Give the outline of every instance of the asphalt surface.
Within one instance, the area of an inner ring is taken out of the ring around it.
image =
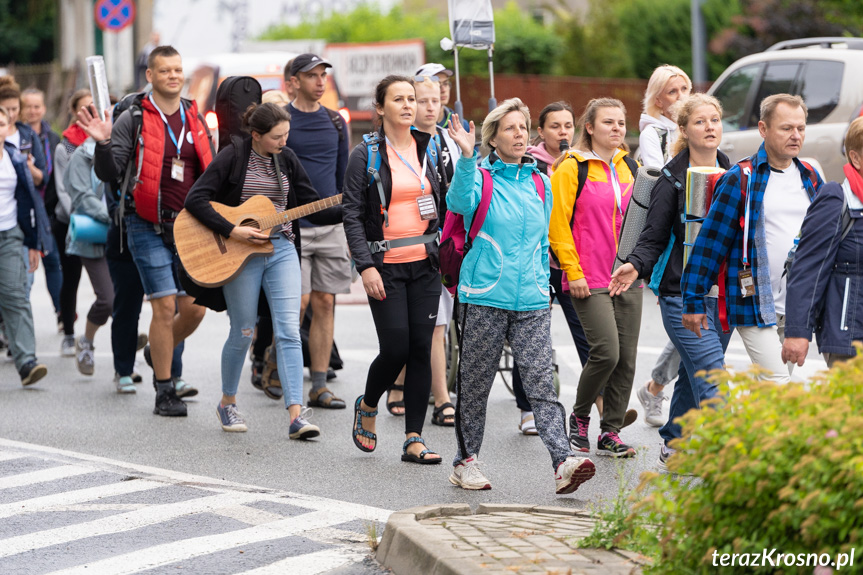
[[[522,436],[517,428],[519,414],[512,396],[498,380],[489,399],[485,439],[480,458],[494,489],[472,493],[453,487],[447,480],[456,445],[453,429],[430,425],[430,408],[424,435],[429,446],[443,455],[444,465],[422,466],[400,462],[404,420],[382,411],[377,423],[378,449],[372,454],[361,453],[351,442],[352,413],[350,406],[363,389],[368,366],[377,353],[377,341],[367,305],[338,305],[336,313],[336,339],[346,366],[329,387],[349,403],[348,410],[315,410],[312,421],[323,429],[320,438],[305,442],[288,440],[289,419],[283,403],[271,400],[251,386],[246,362],[237,402],[249,425],[248,433],[225,433],[220,429],[215,408],[220,396],[220,352],[228,330],[228,316],[209,312],[200,327],[186,342],[184,377],[201,391],[189,403],[188,418],[164,418],[152,414],[154,393],[150,384],[151,373],[139,355],[139,369],[146,379],[134,396],[117,395],[112,382],[109,324],[96,337],[96,374],[91,377],[78,374],[73,359],[59,356],[60,340],[40,268],[32,291],[39,357],[49,368],[48,376],[32,388],[22,389],[13,364],[0,362],[0,438],[19,441],[229,481],[394,510],[441,503],[505,503],[589,508],[615,495],[620,470],[629,486],[634,486],[641,471],[656,469],[660,441],[656,429],[641,421],[641,407],[633,391],[630,406],[639,410],[639,421],[623,431],[622,438],[639,449],[639,457],[622,463],[592,455],[598,474],[571,496],[555,497],[551,461],[539,437]],[[653,295],[646,291],[635,385],[648,380],[655,360],[667,340]],[[562,402],[568,411],[574,402],[580,366],[561,312],[554,311],[553,339],[560,368]],[[738,336],[734,336],[727,358],[732,367],[743,368],[749,363]],[[93,295],[87,280],[82,278],[78,307],[80,329]],[[812,351],[805,369],[794,372],[804,376],[826,366]],[[151,312],[145,303],[140,330],[145,332]],[[590,435],[598,435],[598,423],[595,412]]]

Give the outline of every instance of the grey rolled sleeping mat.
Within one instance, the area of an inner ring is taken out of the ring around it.
[[[612,272],[616,271],[625,261],[634,248],[642,231],[645,227],[650,199],[653,188],[661,175],[660,169],[652,167],[643,166],[638,169],[631,198],[626,211],[621,229],[617,253]]]

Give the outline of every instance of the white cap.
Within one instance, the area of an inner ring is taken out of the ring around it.
[[[417,76],[435,76],[441,74],[451,77],[454,73],[439,63],[426,63],[417,70],[415,74]]]

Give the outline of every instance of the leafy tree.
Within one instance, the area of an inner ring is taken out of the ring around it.
[[[721,31],[711,43],[711,51],[728,53],[736,59],[749,54],[760,52],[779,41],[810,37],[860,35],[860,25],[863,21],[863,10],[860,3],[843,0],[741,0],[742,13],[732,21],[732,25]]]
[[[319,21],[305,21],[295,26],[277,25],[264,32],[260,39],[267,40],[322,38],[329,42],[369,42],[421,37],[425,42],[427,60],[451,63],[453,57],[450,52],[444,52],[439,45],[440,39],[449,35],[449,21],[433,10],[408,14],[398,5],[385,13],[375,6],[364,4],[349,13],[333,13]],[[494,63],[496,71],[508,73],[549,74],[557,67],[556,58],[565,47],[552,28],[543,26],[510,2],[504,9],[495,11],[496,38]],[[460,50],[459,55],[460,71],[464,74],[486,74],[488,69],[486,53],[473,50]]]
[[[55,53],[54,43],[55,31],[55,20],[57,13],[56,3],[50,0],[0,0],[0,62],[14,62],[18,64],[24,64],[48,62],[54,59]]]

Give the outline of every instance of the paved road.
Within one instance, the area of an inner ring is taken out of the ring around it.
[[[288,419],[284,406],[250,387],[245,369],[237,403],[250,424],[247,434],[231,434],[220,431],[214,407],[220,398],[219,356],[227,331],[227,315],[208,313],[200,329],[187,341],[184,376],[202,391],[189,404],[189,417],[176,420],[152,415],[154,395],[149,383],[142,384],[137,395],[119,396],[112,385],[109,328],[100,331],[96,340],[96,374],[92,377],[79,375],[72,359],[59,357],[59,341],[40,269],[33,291],[39,358],[49,366],[49,376],[31,389],[22,389],[12,364],[0,362],[0,401],[4,415],[0,420],[0,438],[105,458],[135,466],[143,466],[388,510],[438,503],[511,503],[589,507],[615,494],[618,469],[632,486],[642,470],[655,469],[660,440],[655,429],[639,421],[621,434],[626,441],[639,447],[639,457],[621,464],[595,457],[599,473],[571,497],[555,497],[548,453],[538,438],[522,436],[517,430],[518,412],[513,399],[502,384],[496,384],[490,397],[488,422],[481,458],[494,489],[472,494],[453,487],[446,481],[450,466],[418,466],[400,462],[403,421],[384,412],[378,420],[379,447],[372,455],[359,452],[350,441],[351,411],[316,410],[312,420],[323,428],[320,439],[302,443],[287,439]],[[369,310],[366,305],[340,305],[337,309],[336,339],[346,364],[330,387],[350,403],[362,392],[368,366],[375,355],[377,343]],[[654,361],[666,341],[654,295],[646,293],[636,383],[647,381]],[[553,332],[562,381],[561,400],[568,409],[574,401],[580,365],[559,309],[554,313]],[[447,462],[455,455],[454,431],[428,424],[424,434],[430,447],[439,451]],[[749,362],[738,337],[734,336],[727,359],[732,366],[743,369]],[[88,282],[83,279],[78,313],[83,317],[92,298]],[[813,353],[801,374],[807,375],[825,366]],[[141,326],[148,325],[150,312],[146,304]],[[141,371],[148,381],[152,374],[141,361]],[[642,411],[633,393],[631,406]],[[598,433],[598,422],[593,422],[590,432]],[[194,522],[186,526],[194,533]]]

